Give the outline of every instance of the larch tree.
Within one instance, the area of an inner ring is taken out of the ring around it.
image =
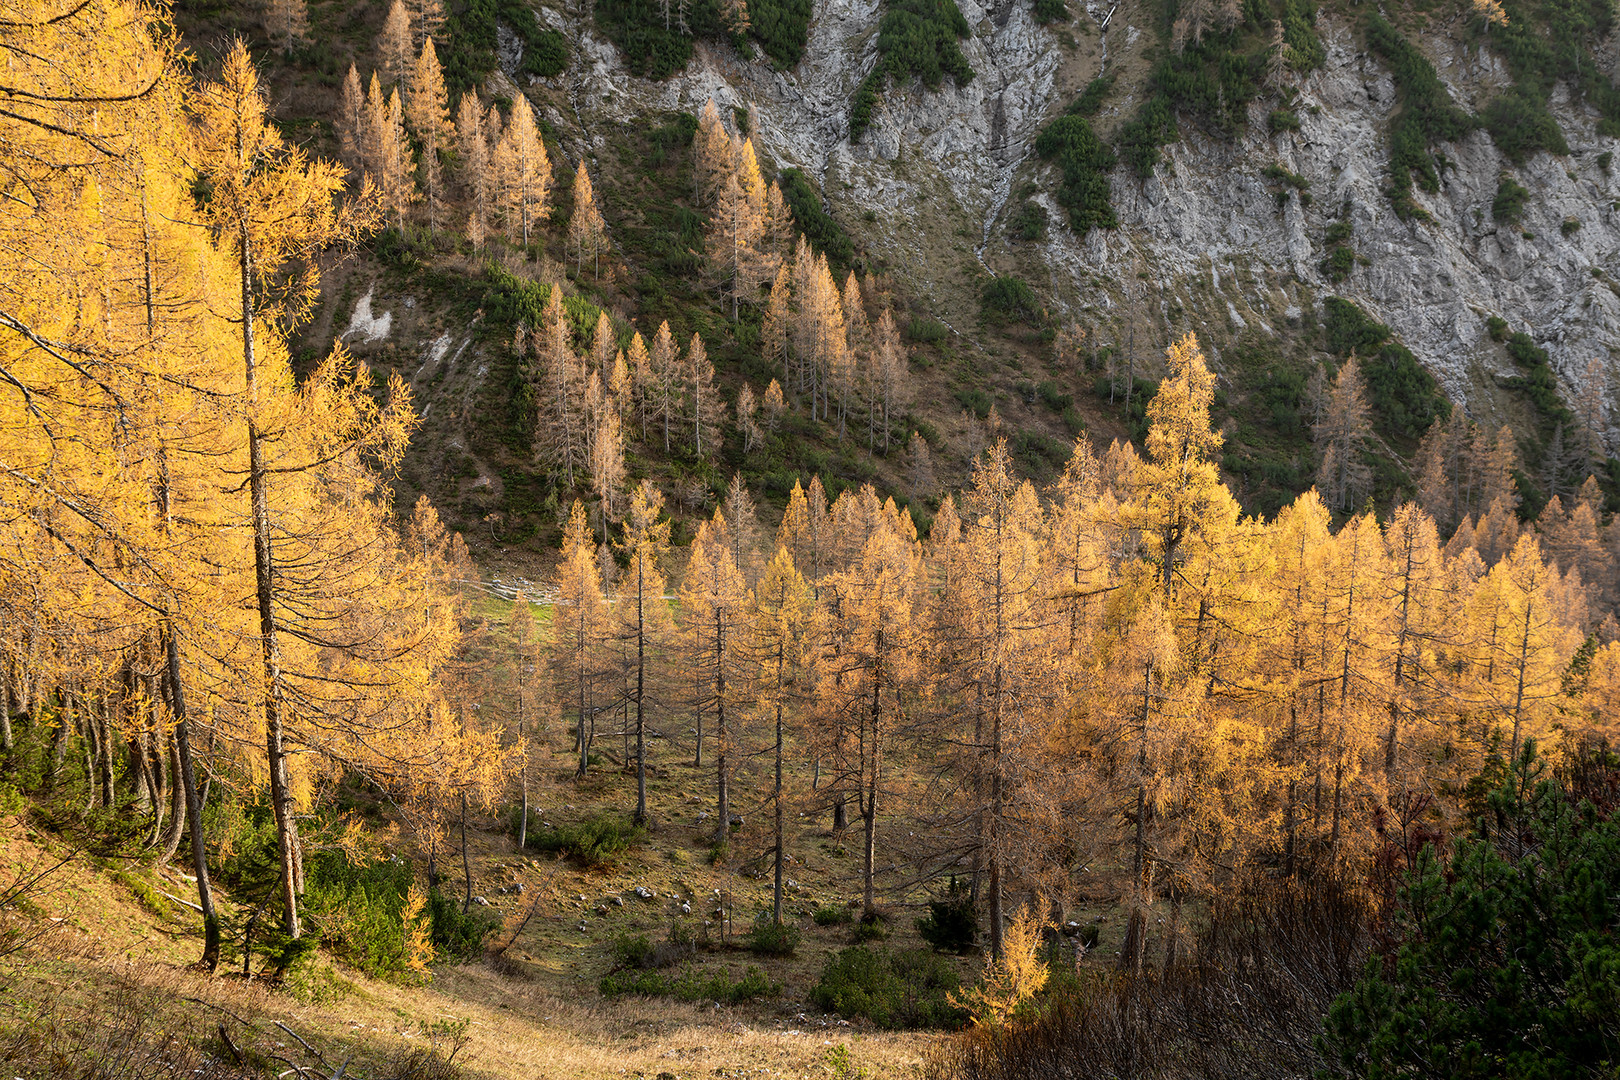
[[[766,429],[774,434],[779,428],[786,405],[781,385],[777,379],[772,378],[761,400],[761,410],[764,416]]]
[[[351,62],[341,89],[338,117],[336,123],[343,158],[352,169],[361,167],[364,162],[362,150],[365,140],[364,134],[367,121],[366,101],[356,66]]]
[[[442,0],[409,0],[409,13],[414,42],[419,46],[437,38],[440,34],[446,21]]]
[[[693,141],[693,165],[694,201],[704,207],[712,206],[719,197],[727,179],[733,175],[736,165],[733,156],[733,141],[722,124],[713,97],[707,100],[699,118],[698,128]]]
[[[229,51],[218,82],[203,88],[198,99],[204,172],[214,187],[209,210],[220,240],[235,256],[239,273],[239,327],[246,388],[249,485],[262,662],[266,748],[282,872],[282,893],[288,935],[299,937],[298,896],[301,887],[297,829],[289,787],[284,736],[286,689],[283,674],[270,503],[271,465],[267,459],[260,407],[260,326],[288,309],[267,292],[269,283],[288,264],[356,232],[370,221],[368,204],[340,214],[332,202],[342,185],[342,170],[324,162],[309,162],[297,148],[288,148],[268,122],[267,107],[245,47],[238,40]],[[309,270],[291,297],[292,311],[313,296],[317,281]]]
[[[417,50],[413,47],[410,18],[403,0],[392,0],[376,44],[376,51],[382,69],[390,83],[403,90],[410,90],[408,81],[412,73],[413,59]]]
[[[752,387],[746,385],[739,391],[735,410],[738,426],[742,429],[744,437],[744,454],[752,453],[755,448],[764,438],[758,420],[759,407]]]
[[[760,335],[761,357],[774,368],[780,369],[784,381],[793,384],[795,366],[790,350],[792,274],[790,266],[785,261],[778,269],[771,288],[762,321]]]
[[[885,786],[884,751],[905,714],[908,696],[918,675],[918,622],[914,613],[920,584],[920,553],[914,532],[904,528],[891,500],[853,564],[830,577],[822,587],[829,614],[824,632],[837,646],[821,650],[816,693],[824,715],[831,714],[834,729],[856,732],[857,761],[854,787],[863,827],[863,899],[867,913],[876,912],[877,864],[877,821],[881,800],[889,793]]]
[[[714,370],[700,336],[694,332],[685,353],[682,365],[682,372],[688,415],[692,424],[694,452],[700,459],[718,453],[720,426],[724,419],[725,407],[713,382]]]
[[[626,476],[622,425],[618,412],[613,409],[605,409],[594,421],[595,432],[591,443],[590,466],[592,485],[599,499],[605,535],[607,520],[616,519],[619,512]]]
[[[552,168],[527,97],[521,94],[513,101],[510,117],[496,154],[498,175],[509,238],[528,247],[533,230],[550,215],[550,196],[553,178]]]
[[[1563,692],[1564,671],[1579,642],[1580,632],[1564,624],[1550,594],[1554,580],[1544,562],[1538,541],[1526,533],[1486,576],[1470,603],[1469,672],[1473,695],[1508,737],[1507,761],[1514,761],[1525,738],[1545,739],[1552,729]]]
[[[1317,485],[1329,507],[1345,512],[1352,509],[1371,491],[1372,472],[1363,459],[1373,439],[1371,420],[1358,360],[1353,355],[1345,362],[1336,375],[1314,429],[1314,435],[1321,457],[1317,478]]]
[[[592,184],[583,159],[577,168],[572,189],[572,206],[570,214],[568,244],[576,260],[576,274],[582,272],[583,261],[588,258],[593,261],[593,276],[599,276],[600,258],[608,249],[606,224],[596,205]]]
[[[717,843],[728,838],[731,818],[730,783],[740,750],[743,702],[750,700],[747,632],[751,602],[749,590],[731,555],[724,515],[718,509],[712,519],[700,525],[680,593],[690,670],[699,682],[697,712],[714,716],[710,732],[717,746],[715,769],[717,816],[714,838]]]
[[[1237,519],[1236,503],[1220,481],[1214,456],[1223,442],[1208,418],[1215,384],[1193,334],[1188,334],[1167,349],[1168,376],[1148,405],[1148,459],[1135,465],[1132,499],[1120,508],[1120,527],[1140,535],[1139,554],[1112,606],[1117,648],[1112,663],[1125,665],[1113,681],[1126,697],[1117,702],[1133,751],[1127,767],[1134,805],[1122,809],[1132,831],[1132,914],[1120,963],[1131,971],[1140,968],[1145,950],[1146,912],[1152,901],[1155,855],[1148,818],[1171,809],[1177,793],[1169,778],[1174,775],[1176,756],[1191,744],[1206,682],[1189,671],[1178,626],[1178,600],[1184,565],[1207,554]]]
[[[662,653],[671,641],[673,626],[664,594],[665,584],[660,565],[669,552],[671,523],[662,513],[664,499],[661,491],[645,480],[632,492],[619,547],[630,563],[622,578],[620,636],[634,641],[634,685],[631,691],[635,712],[637,797],[634,819],[638,824],[647,822],[646,779],[646,749],[649,653]]]
[[[765,570],[754,593],[751,636],[753,657],[760,670],[756,683],[759,693],[756,709],[771,721],[774,730],[772,803],[773,809],[773,898],[772,917],[774,925],[782,926],[784,897],[784,864],[788,856],[785,822],[784,751],[785,722],[791,694],[802,671],[814,614],[813,595],[785,548],[779,548]]]
[[[266,7],[265,26],[267,34],[283,55],[288,55],[295,49],[307,42],[309,31],[307,0],[269,0]]]
[[[881,430],[884,454],[889,452],[892,421],[895,413],[899,411],[906,381],[908,363],[906,350],[894,325],[891,310],[885,307],[879,318],[873,333],[873,344],[870,363],[872,392],[874,397],[873,419]],[[872,439],[870,444],[875,448],[876,439]]]
[[[471,198],[470,222],[475,222],[480,236],[486,234],[488,228],[492,183],[490,149],[485,133],[476,93],[470,89],[463,93],[459,101],[456,122],[457,147],[459,152],[462,181]]]
[[[595,728],[596,685],[603,674],[602,651],[606,643],[609,618],[596,557],[596,548],[583,505],[577,500],[573,503],[563,537],[562,558],[553,578],[554,605],[552,667],[559,700],[565,713],[572,712],[576,722],[575,743],[578,777],[585,776]]]
[[[1009,872],[1008,860],[1017,843],[1017,810],[1020,795],[1015,778],[1035,736],[1034,723],[1050,706],[1045,697],[1053,688],[1042,669],[1043,640],[1056,622],[1056,612],[1047,609],[1040,543],[1045,519],[1032,487],[1015,479],[1005,440],[997,440],[976,463],[970,487],[963,494],[959,551],[948,591],[939,597],[936,663],[967,707],[957,721],[964,728],[954,736],[971,751],[963,766],[968,816],[959,826],[971,834],[970,851],[988,908],[992,954],[1001,956],[1004,921],[1003,898]]]
[[[408,106],[408,121],[419,145],[424,193],[427,203],[430,231],[436,231],[439,208],[444,196],[440,151],[449,144],[456,132],[449,119],[447,93],[432,38],[428,37],[415,63]]]
[[[589,420],[585,400],[588,379],[584,362],[573,347],[570,330],[564,314],[560,285],[552,284],[542,318],[542,325],[529,334],[531,360],[526,372],[531,383],[536,386],[537,418],[535,426],[534,447],[537,458],[563,474],[569,488],[575,487],[577,472],[588,468]]]
[[[1383,531],[1387,550],[1385,579],[1382,585],[1391,615],[1390,661],[1386,687],[1388,723],[1384,738],[1382,767],[1388,784],[1393,785],[1400,769],[1403,741],[1411,736],[1408,720],[1433,711],[1422,707],[1438,695],[1436,652],[1444,640],[1451,613],[1444,563],[1434,522],[1418,505],[1408,503],[1397,508]]]
[[[377,138],[381,169],[379,178],[384,207],[393,216],[396,227],[403,235],[406,211],[419,198],[414,176],[416,168],[406,135],[400,94],[397,88],[390,93]]]
[[[653,416],[662,424],[664,448],[667,455],[672,449],[672,428],[680,422],[683,374],[678,348],[675,344],[667,319],[660,323],[649,350],[649,363],[652,379],[650,394]]]
[[[650,421],[654,412],[656,380],[653,374],[651,358],[645,340],[638,330],[632,336],[624,358],[630,381],[629,391],[624,403],[633,407],[639,421],[640,437],[644,443],[648,438]]]

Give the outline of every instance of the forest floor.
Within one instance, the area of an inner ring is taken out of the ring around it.
[[[273,1076],[294,1064],[315,1067],[317,1051],[331,1067],[352,1058],[348,1075],[382,1079],[414,1048],[433,1047],[475,1076],[540,1078],[711,1077],[919,1076],[939,1033],[889,1032],[822,1012],[809,997],[829,957],[852,943],[852,925],[817,925],[810,916],[819,907],[852,907],[860,895],[859,820],[841,837],[829,830],[827,816],[790,815],[788,919],[801,929],[801,944],[790,957],[756,956],[743,943],[755,915],[770,909],[769,835],[755,797],[739,798],[734,811],[745,817],[723,858],[712,854],[712,770],[663,758],[674,748],[658,746],[648,792],[653,829],[618,860],[598,867],[518,849],[503,817],[474,816],[466,831],[472,895],[504,924],[490,938],[506,952],[474,963],[436,965],[426,986],[371,979],[324,954],[300,986],[276,986],[235,973],[207,976],[191,967],[202,947],[193,881],[176,869],[78,851],[70,838],[16,817],[0,836],[0,887],[68,858],[1,916],[0,981],[1,1060],[19,1077],[54,1075],[42,1063],[132,1053],[131,1047],[243,1064],[232,1076]],[[630,996],[603,999],[597,983],[613,966],[611,942],[624,933],[666,941],[677,928],[705,942],[688,965],[706,975],[758,966],[781,990],[773,996],[739,1007]],[[543,820],[560,826],[633,807],[634,779],[608,760],[581,783],[567,777],[571,755],[559,745],[533,783],[531,802]],[[919,885],[882,894],[890,950],[920,946],[915,923],[930,893]],[[922,853],[906,846],[916,822],[882,819],[879,854],[887,868],[911,863]],[[1069,910],[1069,918],[1101,920],[1102,940],[1087,961],[1102,963],[1116,950],[1119,926],[1108,901]],[[465,898],[458,827],[445,830],[437,864],[446,894]],[[984,959],[977,953],[954,960],[965,983],[975,978]],[[237,909],[228,894],[220,900],[228,922]],[[399,854],[424,862],[426,854],[406,846]],[[794,776],[812,766],[799,758]]]

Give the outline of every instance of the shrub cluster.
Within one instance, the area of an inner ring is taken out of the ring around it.
[[[1020,322],[1033,325],[1043,318],[1043,309],[1035,293],[1027,283],[1016,277],[1004,276],[993,279],[985,285],[981,295],[981,311],[992,322]]]
[[[1048,213],[1044,207],[1030,200],[1025,200],[1008,224],[1012,234],[1022,241],[1031,242],[1041,240],[1047,235]]]
[[[1352,302],[1336,296],[1325,300],[1327,342],[1331,351],[1346,357],[1353,351],[1363,360],[1362,371],[1376,425],[1384,435],[1417,439],[1435,419],[1450,415],[1450,404],[1432,377],[1406,347],[1392,340],[1393,330],[1370,319]]]
[[[1559,424],[1571,430],[1576,419],[1559,396],[1555,376],[1550,366],[1548,351],[1539,347],[1527,333],[1515,332],[1507,337],[1506,349],[1525,374],[1501,379],[1501,385],[1524,392],[1536,409],[1539,417],[1542,437],[1547,438]]]
[[[1248,105],[1260,92],[1271,46],[1273,23],[1282,22],[1288,66],[1303,73],[1321,65],[1326,55],[1315,28],[1316,9],[1308,0],[1245,0],[1240,9],[1242,19],[1230,29],[1207,31],[1198,42],[1188,42],[1179,54],[1168,50],[1150,74],[1147,96],[1135,116],[1119,130],[1119,154],[1141,178],[1150,175],[1158,159],[1159,148],[1178,139],[1177,115],[1184,116],[1215,139],[1235,140],[1248,124]],[[1291,113],[1280,109],[1274,130],[1289,129]],[[1179,13],[1179,3],[1170,3],[1167,10],[1165,28],[1173,24]]]
[[[1095,117],[1100,111],[1103,103],[1112,89],[1113,79],[1111,75],[1104,74],[1094,78],[1068,108],[1066,113],[1087,117]]]
[[[961,86],[971,81],[974,73],[956,42],[969,36],[970,28],[953,0],[891,0],[880,23],[877,45],[880,60],[857,90],[852,109],[849,138],[857,142],[869,125],[878,94],[892,80],[902,83],[915,76],[930,90],[937,90],[948,73]]]
[[[1348,1075],[1483,1077],[1502,1076],[1568,1077],[1605,1075],[1620,1056],[1620,952],[1614,933],[1620,911],[1620,820],[1613,813],[1620,763],[1606,748],[1587,752],[1557,781],[1546,776],[1531,744],[1488,800],[1473,835],[1459,840],[1446,858],[1427,845],[1398,895],[1397,935],[1382,963],[1370,963],[1353,989],[1332,1005],[1322,1044],[1332,1064]]]
[[[675,19],[667,23],[657,0],[596,0],[594,12],[596,25],[618,47],[632,73],[662,81],[683,69],[690,59],[696,38],[729,42],[746,56],[752,54],[749,38],[755,39],[778,68],[791,67],[799,61],[807,44],[811,5],[809,0],[757,0],[747,6],[749,23],[745,33],[729,23],[716,0],[691,0],[684,29]]]
[[[834,905],[821,905],[816,908],[812,914],[812,919],[817,926],[848,925],[854,921],[854,913],[849,907]]]
[[[917,920],[916,927],[923,940],[937,950],[962,954],[968,952],[976,942],[979,930],[977,913],[971,898],[971,890],[953,876],[948,891],[943,898],[929,902],[929,915]]]
[[[908,950],[893,954],[858,945],[840,951],[830,958],[809,997],[819,1006],[847,1018],[866,1018],[882,1028],[956,1028],[966,1021],[966,1013],[951,1004],[947,997],[960,986],[954,966],[947,960],[925,949]]]
[[[794,223],[816,250],[826,255],[830,263],[841,268],[848,268],[854,259],[853,243],[835,219],[825,211],[820,196],[797,167],[783,170],[778,179],[780,190],[793,215]]]
[[[1057,193],[1057,201],[1067,212],[1070,228],[1083,238],[1093,227],[1116,228],[1118,223],[1110,201],[1110,187],[1107,173],[1118,163],[1114,151],[1095,136],[1090,124],[1084,117],[1072,113],[1060,117],[1047,126],[1036,139],[1035,149],[1042,158],[1057,161],[1062,171],[1062,182]]]
[[[528,832],[528,847],[536,850],[570,856],[588,865],[606,862],[625,852],[645,835],[644,829],[616,816],[604,813],[576,824]]]
[[[497,25],[504,24],[517,34],[523,45],[521,73],[542,77],[556,76],[566,68],[569,56],[567,42],[560,32],[540,28],[532,8],[519,0],[469,0],[466,6],[446,20],[444,38],[448,43],[440,59],[447,89],[454,95],[474,87],[497,66]]]
[[[793,955],[800,943],[801,934],[797,926],[787,922],[777,925],[768,913],[761,913],[756,919],[746,939],[746,946],[750,951],[760,955],[783,956]]]
[[[1500,180],[1498,190],[1493,200],[1491,209],[1493,220],[1500,224],[1516,224],[1521,220],[1524,209],[1528,202],[1530,194],[1528,189],[1514,181],[1511,177],[1504,175]]]
[[[1435,141],[1456,141],[1475,128],[1476,121],[1456,105],[1427,57],[1378,13],[1367,18],[1366,34],[1369,47],[1391,67],[1399,108],[1391,132],[1391,188],[1389,194],[1398,215],[1403,218],[1427,216],[1411,195],[1414,182],[1428,193],[1439,190],[1437,166],[1429,148]]]

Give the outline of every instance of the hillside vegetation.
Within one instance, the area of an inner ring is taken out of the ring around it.
[[[1517,368],[1527,430],[1471,420],[1385,327],[1347,299],[1328,298],[1319,337],[1238,342],[1216,371],[1194,331],[1157,347],[1106,344],[1011,275],[981,282],[973,347],[868,260],[802,174],[762,160],[748,111],[675,114],[605,144],[621,160],[567,161],[542,108],[491,66],[513,40],[541,79],[569,50],[522,5],[268,6],[269,53],[221,36],[233,13],[182,7],[173,24],[126,0],[26,1],[0,23],[13,84],[0,88],[0,167],[14,196],[0,215],[0,851],[0,1058],[32,1077],[803,1075],[1048,1076],[1060,1060],[1106,1075],[1495,1075],[1503,1066],[1593,1076],[1616,1058],[1615,724],[1620,721],[1620,533],[1601,436],[1604,401],[1564,403],[1544,350],[1504,321],[1491,329]],[[1079,109],[1042,137],[1082,212],[1112,160]],[[696,10],[597,10],[650,33],[649,63],[698,34]],[[792,45],[791,19],[755,28],[742,5],[715,10],[732,48]],[[1181,26],[1189,59],[1155,78],[1245,77]],[[294,102],[328,79],[336,109],[277,115],[260,70]],[[1310,13],[1287,0],[1277,32],[1307,62]],[[934,38],[901,20],[894,33],[938,45],[946,73],[960,28]],[[896,44],[874,90],[909,77]],[[396,311],[424,354],[390,341]],[[334,63],[358,38],[371,65]]]

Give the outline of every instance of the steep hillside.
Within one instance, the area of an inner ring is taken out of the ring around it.
[[[529,252],[501,245],[476,254],[454,228],[389,233],[328,276],[323,307],[303,338],[311,356],[336,334],[365,359],[409,378],[424,420],[400,484],[406,500],[428,492],[482,555],[520,564],[548,546],[572,492],[533,460],[533,406],[497,295],[515,282],[556,280],[613,316],[620,339],[669,319],[677,341],[702,333],[727,400],[782,373],[760,357],[760,303],[735,320],[703,276],[706,211],[692,197],[692,118],[712,99],[728,127],[752,138],[766,174],[797,177],[796,217],[836,269],[865,272],[869,303],[894,310],[909,350],[908,404],[884,453],[799,415],[750,454],[733,427],[718,459],[677,460],[653,442],[631,446],[630,473],[659,475],[682,511],[713,502],[739,469],[762,501],[780,506],[794,477],[818,471],[834,486],[872,480],[931,514],[903,444],[920,430],[940,483],[955,483],[998,419],[1031,476],[1051,476],[1077,432],[1105,443],[1135,434],[1170,336],[1196,329],[1222,379],[1223,469],[1250,510],[1270,513],[1316,478],[1313,377],[1331,373],[1352,348],[1333,338],[1331,297],[1347,298],[1386,333],[1357,347],[1371,356],[1375,494],[1383,505],[1413,489],[1409,455],[1446,398],[1484,426],[1512,425],[1524,460],[1523,511],[1533,514],[1552,487],[1544,449],[1577,401],[1615,450],[1620,386],[1620,205],[1611,172],[1614,50],[1602,12],[1563,34],[1557,5],[1510,7],[1510,31],[1448,5],[1373,17],[1359,7],[1253,3],[1178,52],[1172,40],[1191,16],[1150,0],[1072,10],[1048,3],[958,4],[964,22],[939,31],[921,67],[884,29],[898,6],[839,0],[802,11],[759,6],[751,36],[726,32],[712,4],[693,9],[690,35],[660,29],[654,9],[583,3],[533,7],[535,25],[568,47],[540,65],[503,8],[451,5],[446,68],[479,80],[484,100],[531,99],[554,158],[560,210]],[[317,43],[284,57],[267,51],[286,124],[335,155],[333,88],[348,60],[369,73],[384,6],[333,2],[311,10]],[[592,171],[613,251],[597,274],[566,259],[567,179],[581,161]],[[182,5],[178,20],[205,60],[225,31],[257,29],[217,10]],[[476,11],[495,28],[498,47],[481,55],[467,43]],[[1504,346],[1503,324],[1546,352],[1545,368]],[[987,311],[984,289],[995,280],[1020,302]],[[1540,369],[1552,378],[1539,397],[1527,389]]]

